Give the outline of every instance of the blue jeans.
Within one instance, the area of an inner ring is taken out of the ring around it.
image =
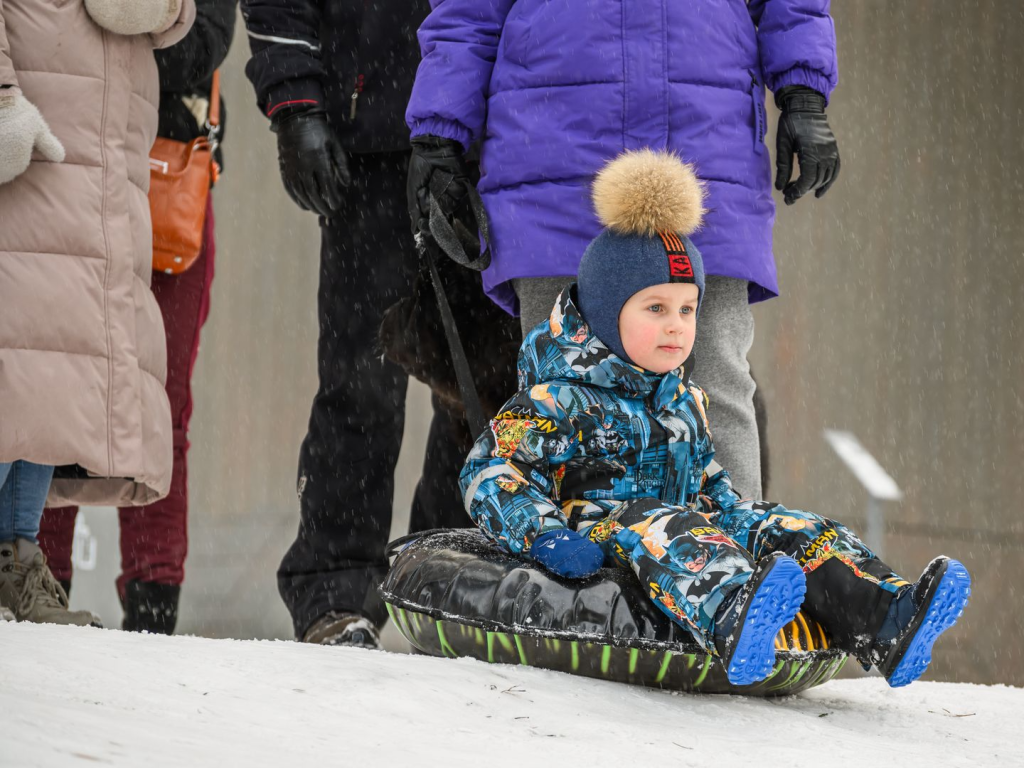
[[[11,463],[0,463],[0,542],[11,542],[18,538],[23,538],[35,542],[39,529],[40,521],[54,470],[54,466],[47,466],[20,460]]]

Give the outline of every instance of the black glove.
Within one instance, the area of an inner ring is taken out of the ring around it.
[[[840,161],[837,143],[825,114],[825,99],[822,94],[806,86],[796,85],[782,88],[775,96],[776,103],[782,112],[777,128],[776,149],[777,175],[775,185],[777,190],[783,191],[785,204],[791,205],[812,189],[816,189],[815,198],[822,198],[839,175]],[[800,161],[800,176],[796,181],[790,182],[794,152]]]
[[[439,206],[446,215],[456,217],[462,212],[468,189],[473,183],[469,176],[461,143],[454,140],[427,135],[412,138],[412,149],[407,180],[407,200],[413,232],[427,231],[430,211],[430,182],[435,171],[444,171],[454,176],[438,199]]]
[[[351,180],[346,156],[328,122],[326,114],[321,110],[295,111],[273,122],[272,128],[277,134],[280,171],[285,188],[291,199],[303,209],[328,217],[337,212],[342,204],[342,187],[348,186]]]

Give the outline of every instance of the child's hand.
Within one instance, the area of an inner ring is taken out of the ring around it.
[[[565,529],[558,529],[541,534],[534,542],[529,553],[532,558],[546,569],[558,575],[569,578],[582,578],[595,574],[600,569],[604,559],[604,553],[601,547],[573,530]]]

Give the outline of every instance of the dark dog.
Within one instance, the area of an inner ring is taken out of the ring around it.
[[[475,382],[485,417],[494,414],[516,392],[516,363],[520,341],[519,322],[488,299],[483,291],[480,274],[462,267],[445,258],[439,258],[437,266]],[[386,311],[380,330],[379,341],[385,357],[428,386],[446,407],[463,414],[464,409],[436,297],[428,271],[424,265],[415,281],[412,296],[402,299]]]

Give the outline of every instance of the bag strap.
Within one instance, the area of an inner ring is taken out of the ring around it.
[[[219,128],[220,124],[220,69],[213,71],[212,80],[207,125],[212,128]]]
[[[207,117],[204,127],[211,147],[211,157],[216,150],[219,144],[219,137],[221,129],[220,120],[220,72],[218,68],[213,73]]]

